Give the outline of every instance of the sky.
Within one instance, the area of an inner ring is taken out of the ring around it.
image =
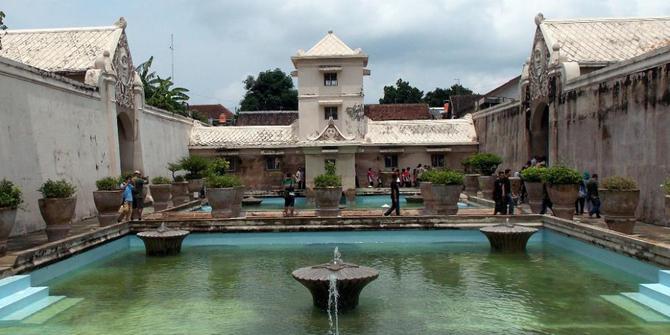
[[[300,49],[307,50],[331,30],[352,48],[361,48],[369,57],[368,67],[373,74],[365,79],[365,103],[377,103],[383,92],[383,88],[401,78],[425,92],[458,83],[479,93],[485,93],[519,74],[522,65],[529,56],[535,29],[534,16],[541,11],[546,19],[561,19],[590,17],[670,16],[670,1],[598,0],[442,0],[438,1],[350,0],[313,1],[299,0],[247,0],[243,1],[169,0],[1,0],[0,9],[6,13],[5,24],[11,29],[104,26],[112,25],[122,15],[128,22],[127,32],[133,62],[137,65],[154,55],[154,70],[164,78],[171,75],[170,37],[174,35],[174,77],[176,85],[190,89],[191,104],[220,103],[234,111],[244,94],[243,80],[264,70],[278,68],[288,73],[293,69],[290,57]]]

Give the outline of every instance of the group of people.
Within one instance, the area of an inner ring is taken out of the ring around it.
[[[141,220],[144,204],[144,194],[143,196],[144,185],[147,183],[148,177],[143,177],[140,171],[135,171],[132,175],[127,176],[121,186],[122,192],[122,204],[119,210],[119,216],[118,221],[120,222],[134,220]]]
[[[398,170],[397,168],[392,168],[391,175],[391,181],[396,180],[398,183],[398,187],[418,187],[422,175],[426,170],[430,170],[432,168],[427,165],[418,164],[416,168],[412,169],[409,167]],[[383,173],[380,168],[376,172],[370,167],[367,172],[368,188],[377,187],[379,188],[384,187]]]

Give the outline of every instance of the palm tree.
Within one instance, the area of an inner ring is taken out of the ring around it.
[[[174,84],[170,77],[163,79],[154,72],[150,70],[153,60],[153,55],[145,62],[139,65],[136,69],[143,83],[146,102],[148,104],[175,113],[185,116],[189,116],[187,109],[187,102],[190,97],[186,94],[190,90],[180,87],[173,87]]]

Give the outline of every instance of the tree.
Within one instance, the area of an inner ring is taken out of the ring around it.
[[[7,27],[4,23],[5,13],[2,11],[0,11],[0,30],[6,30],[7,28]],[[2,44],[1,42],[2,34],[0,34],[0,51],[2,48]]]
[[[294,87],[291,77],[278,68],[265,71],[259,73],[257,79],[250,75],[244,82],[246,92],[240,103],[241,111],[247,111],[276,110],[297,110],[298,106],[298,102],[297,91]]]
[[[423,92],[417,88],[412,86],[408,82],[401,80],[403,79],[398,79],[395,86],[385,86],[383,89],[384,95],[379,101],[380,104],[390,104],[413,103],[420,103],[422,100]]]
[[[435,90],[427,92],[422,100],[426,103],[431,107],[442,107],[446,101],[450,100],[450,96],[465,95],[469,95],[473,94],[472,90],[466,88],[459,84],[453,84],[450,88],[446,89],[440,88],[435,88]]]
[[[187,107],[189,96],[185,94],[190,90],[180,87],[173,87],[174,84],[170,77],[163,79],[150,69],[153,61],[153,55],[145,62],[136,67],[136,71],[139,75],[142,81],[143,85],[146,103],[152,106],[185,116],[190,117]]]

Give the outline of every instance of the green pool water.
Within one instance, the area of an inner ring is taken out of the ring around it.
[[[636,290],[636,285],[646,280],[542,242],[531,242],[527,254],[513,255],[490,253],[487,243],[414,243],[388,242],[377,243],[337,244],[345,261],[373,267],[380,271],[379,278],[363,290],[358,308],[339,317],[339,334],[670,334],[670,325],[645,323],[603,300],[600,295]],[[0,326],[0,334],[326,334],[329,328],[327,314],[314,308],[308,291],[289,276],[298,267],[323,263],[331,258],[334,244],[248,244],[238,245],[186,246],[179,257],[146,258],[142,248],[137,246],[48,282],[53,294],[84,299],[41,325]]]

